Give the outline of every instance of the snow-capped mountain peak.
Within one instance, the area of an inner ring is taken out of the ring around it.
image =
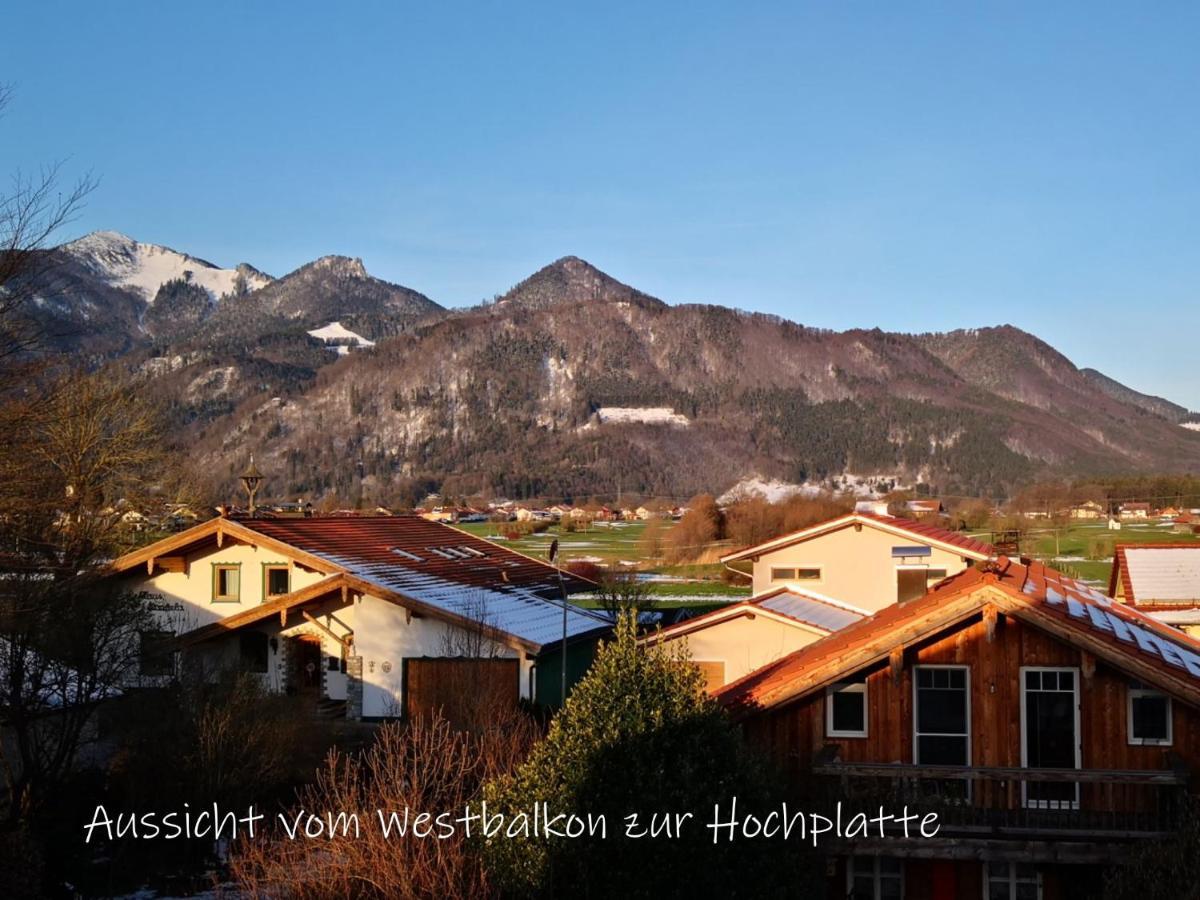
[[[162,284],[175,279],[189,280],[207,290],[214,299],[236,292],[240,276],[247,290],[255,290],[271,282],[271,278],[253,267],[243,263],[233,269],[223,269],[209,262],[160,245],[144,243],[115,231],[97,231],[64,245],[60,249],[110,285],[136,292],[151,303]]]

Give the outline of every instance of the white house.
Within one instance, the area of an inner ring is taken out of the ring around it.
[[[686,641],[692,662],[704,673],[707,690],[713,691],[867,616],[866,612],[813,593],[787,587],[780,587],[675,624],[642,638],[645,644],[667,644]]]
[[[986,542],[924,522],[856,511],[727,555],[721,561],[727,565],[751,562],[753,591],[757,595],[779,587],[789,587],[828,598],[869,614],[893,603],[907,601],[923,595],[935,583],[995,554],[994,548]]]
[[[412,516],[213,519],[124,556],[113,562],[109,577],[120,579],[129,590],[148,592],[162,631],[143,637],[146,646],[160,647],[171,635],[187,660],[210,668],[257,672],[272,691],[308,692],[327,701],[346,701],[347,717],[400,717],[438,701],[438,672],[447,671],[447,659],[487,671],[487,678],[511,687],[511,699],[558,702],[543,695],[557,683],[546,669],[557,670],[564,625],[560,591],[590,587],[589,582],[455,528]],[[604,618],[568,604],[566,626],[568,643],[593,641],[611,627]]]

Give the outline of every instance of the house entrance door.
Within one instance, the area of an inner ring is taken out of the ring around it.
[[[320,638],[310,635],[300,635],[288,639],[288,651],[289,667],[288,690],[292,693],[319,695],[321,684],[321,663],[322,659]]]

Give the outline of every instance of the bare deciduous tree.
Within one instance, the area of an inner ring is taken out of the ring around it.
[[[646,581],[639,578],[635,572],[611,571],[601,575],[596,593],[599,607],[603,610],[615,621],[624,613],[650,610],[655,604],[652,586]]]
[[[36,293],[39,282],[55,264],[52,255],[46,252],[49,241],[56,232],[74,220],[98,182],[88,173],[67,187],[63,187],[64,163],[59,161],[43,166],[36,175],[14,172],[8,189],[0,192],[0,387],[9,386],[15,375],[12,364],[17,356],[36,346],[42,336],[38,327],[27,314],[27,306]],[[12,88],[0,84],[0,116],[12,98]]]

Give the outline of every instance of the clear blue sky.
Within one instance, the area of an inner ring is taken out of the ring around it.
[[[230,265],[243,259],[278,275],[326,252],[361,256],[373,274],[414,287],[448,306],[473,303],[507,288],[553,258],[572,253],[667,301],[702,301],[773,312],[810,325],[920,331],[1011,322],[1047,339],[1081,366],[1094,365],[1131,385],[1199,408],[1200,258],[1200,5],[1193,3],[794,4],[748,3],[510,3],[481,4],[121,3],[22,3],[7,9],[0,81],[14,82],[18,93],[0,128],[0,174],[67,155],[72,172],[92,168],[103,182],[69,235],[107,227]]]

